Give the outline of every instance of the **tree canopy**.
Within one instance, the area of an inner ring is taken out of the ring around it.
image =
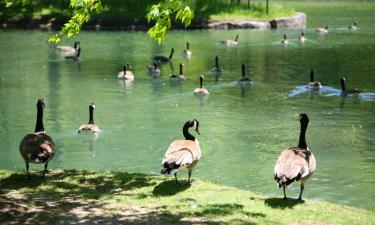
[[[149,23],[153,24],[151,28],[147,31],[151,38],[159,43],[161,43],[171,28],[171,20],[173,17],[177,20],[183,23],[185,27],[189,26],[193,17],[193,12],[186,2],[183,0],[160,0],[159,3],[152,6],[146,16]],[[73,37],[81,31],[83,24],[89,21],[92,15],[100,13],[103,9],[101,0],[70,0],[70,7],[73,12],[72,16],[55,35],[50,37],[48,41],[55,42],[60,42],[62,37],[66,36],[67,38]],[[18,5],[25,5],[30,4],[30,0],[0,0],[0,3],[5,5],[6,7],[10,7]]]

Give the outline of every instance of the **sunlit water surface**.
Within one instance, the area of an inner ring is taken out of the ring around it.
[[[309,3],[295,6],[299,10],[307,13],[308,24],[305,30],[307,41],[301,45],[296,39],[301,29],[280,30],[178,31],[171,32],[162,47],[154,44],[144,32],[82,32],[77,39],[81,42],[82,54],[80,61],[68,61],[61,57],[46,40],[51,33],[38,31],[0,30],[0,169],[20,169],[25,167],[18,151],[18,145],[23,136],[34,129],[36,114],[36,102],[38,98],[46,99],[45,128],[55,141],[58,153],[50,164],[50,168],[77,168],[93,170],[111,170],[140,172],[158,174],[161,168],[161,159],[170,141],[183,138],[181,131],[183,123],[190,118],[199,119],[201,134],[198,138],[202,149],[202,158],[192,177],[201,178],[274,196],[282,196],[282,191],[275,186],[272,173],[276,159],[284,148],[297,145],[299,130],[298,114],[305,112],[310,116],[310,122],[307,133],[307,142],[317,159],[317,171],[306,186],[304,196],[309,199],[322,199],[354,206],[375,209],[375,157],[375,62],[375,23],[374,4],[351,4],[331,3],[327,6]],[[161,79],[150,79],[145,66],[151,63],[150,56],[157,53],[169,54],[172,47],[176,49],[173,64],[163,66]],[[88,122],[88,104],[96,102],[95,121],[103,131],[96,140],[88,135],[77,135],[79,124]],[[347,87],[360,87],[366,92],[358,97],[340,97],[339,80],[343,75],[347,78]],[[136,78],[133,84],[127,84],[117,79],[117,74],[125,61],[131,63]],[[184,63],[187,80],[181,85],[171,85],[167,77],[173,71],[178,72],[178,62]],[[240,63],[245,63],[255,83],[250,87],[239,87],[236,82],[240,75]],[[325,86],[320,93],[309,92],[304,85],[308,82],[310,68],[314,68],[316,77]],[[205,76],[205,85],[211,94],[206,97],[193,96],[192,90],[199,85],[198,77],[202,72]],[[217,54],[220,58],[220,62],[225,71],[218,79],[209,74]],[[238,47],[224,47],[219,44],[219,40],[233,38],[237,33],[241,36]],[[193,55],[189,60],[181,55],[186,41],[190,42]],[[327,35],[316,34],[313,28],[328,24],[332,28]],[[345,28],[357,19],[360,29],[356,32],[350,32]],[[285,47],[278,42],[284,33],[288,34],[290,43]],[[299,188],[296,184],[288,193],[293,196],[298,196]],[[31,169],[42,169],[42,166],[31,165]],[[181,172],[179,176],[184,180],[188,175]]]

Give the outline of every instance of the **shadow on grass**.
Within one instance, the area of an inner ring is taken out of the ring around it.
[[[155,186],[152,193],[157,196],[171,196],[183,191],[184,191],[191,187],[191,184],[189,183],[176,183],[176,181],[174,180],[170,180],[159,183],[157,186]]]
[[[288,208],[292,208],[297,205],[300,204],[302,204],[306,201],[302,200],[295,199],[289,198],[287,198],[287,200],[282,199],[284,198],[277,198],[273,197],[271,198],[267,198],[265,201],[265,205],[266,205],[272,208],[279,208],[283,209]]]

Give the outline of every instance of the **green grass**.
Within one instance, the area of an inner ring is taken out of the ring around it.
[[[194,179],[191,185],[184,183],[176,184],[173,177],[155,176],[134,173],[118,172],[93,172],[77,170],[54,170],[45,178],[40,178],[36,175],[32,176],[31,181],[27,179],[23,171],[10,171],[0,170],[0,221],[10,224],[34,223],[43,224],[55,224],[59,223],[68,224],[76,223],[93,224],[223,224],[291,224],[297,221],[301,223],[320,222],[331,224],[375,224],[375,212],[366,210],[337,205],[321,201],[315,201],[309,200],[302,202],[292,199],[285,201],[280,198],[269,197],[247,191],[225,186],[202,180]]]

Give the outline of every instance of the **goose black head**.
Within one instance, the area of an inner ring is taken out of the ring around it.
[[[43,110],[45,108],[45,104],[43,99],[38,99],[37,105],[36,105],[38,110]]]
[[[325,29],[328,30],[328,25],[326,25]]]
[[[355,21],[353,25],[356,26],[357,26],[357,21]]]
[[[285,33],[284,36],[283,36],[286,41],[287,37]]]
[[[90,111],[93,111],[96,107],[94,103],[91,103],[89,106]]]
[[[301,35],[303,38],[304,36],[304,32],[302,30]]]
[[[235,40],[237,43],[239,36],[239,35],[237,33]]]
[[[303,113],[299,115],[299,119],[301,124],[303,124],[307,125],[309,123],[309,119],[306,113]]]
[[[194,119],[191,119],[187,122],[189,123],[189,127],[194,128],[192,129],[196,129],[195,130],[200,136],[199,128],[199,124],[198,120]]]
[[[346,89],[345,85],[346,79],[345,78],[341,78],[340,80],[342,92],[343,91],[347,90]]]

